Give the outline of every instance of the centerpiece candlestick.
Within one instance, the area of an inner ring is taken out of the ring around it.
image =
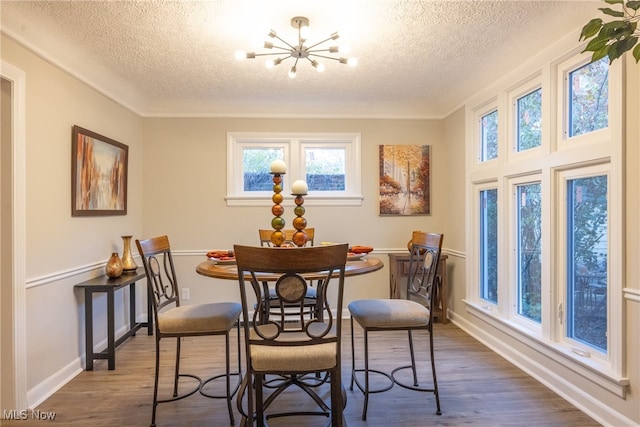
[[[272,234],[270,239],[274,246],[279,247],[285,242],[286,238],[285,234],[282,230],[285,225],[285,220],[281,217],[284,212],[284,209],[281,203],[283,202],[282,187],[282,175],[284,175],[286,171],[286,164],[280,160],[274,160],[271,164],[271,173],[273,176],[273,187],[274,195],[271,197],[274,204],[272,208],[272,213],[274,217],[271,222],[274,231]]]
[[[293,243],[300,247],[304,247],[308,240],[306,232],[304,230],[307,225],[307,221],[303,216],[305,212],[305,208],[303,206],[304,200],[303,196],[307,195],[308,189],[306,182],[299,180],[292,183],[292,193],[295,197],[294,202],[296,205],[294,212],[296,216],[293,221],[293,226],[296,230],[293,235],[292,238]]]

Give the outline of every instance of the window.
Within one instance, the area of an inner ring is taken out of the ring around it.
[[[492,112],[483,116],[482,117],[480,122],[481,140],[481,154],[480,158],[483,162],[497,158],[498,154],[498,110]]]
[[[541,224],[541,183],[517,184],[515,193],[516,209],[516,228],[517,242],[516,246],[517,270],[517,314],[540,324],[541,318],[541,286],[542,282],[541,277],[542,262],[541,257],[541,239],[542,235]]]
[[[287,171],[283,178],[283,194],[290,194],[290,184],[297,179],[305,180],[309,187],[309,193],[305,198],[305,205],[360,205],[362,198],[361,194],[360,159],[360,135],[353,133],[337,134],[329,133],[307,134],[237,133],[229,133],[227,144],[228,155],[227,194],[227,205],[270,205],[273,186],[270,164],[275,159],[283,160],[287,165]],[[284,204],[292,204],[292,197],[290,201],[285,198]]]
[[[516,104],[517,128],[516,151],[522,151],[541,146],[542,138],[542,89],[540,88],[517,99]]]
[[[480,190],[480,287],[480,292],[481,298],[497,305],[498,300],[497,287],[498,282],[497,247],[498,238],[497,237],[498,225],[497,210],[497,189]]]
[[[607,352],[607,312],[608,278],[607,271],[608,249],[608,205],[607,200],[608,184],[606,175],[569,179],[566,184],[567,216],[566,220],[567,262],[567,325],[566,336],[603,352]]]
[[[569,73],[568,90],[569,94],[568,99],[569,104],[568,108],[569,132],[570,137],[577,136],[608,127],[608,102],[609,98],[608,89],[608,58],[606,57],[596,62],[587,64]]]
[[[468,224],[474,224],[468,240],[469,254],[466,302],[468,311],[493,327],[537,352],[557,360],[568,368],[617,395],[626,394],[625,337],[623,299],[625,234],[624,227],[624,166],[623,65],[616,63],[609,65],[607,58],[590,64],[588,54],[569,53],[563,58],[550,57],[538,70],[527,69],[528,76],[510,75],[496,85],[494,92],[484,92],[469,100],[467,111],[467,149],[477,153],[477,161],[467,161],[468,206]],[[509,120],[500,121],[506,128],[497,133],[498,117],[504,113]],[[498,162],[478,160],[498,157],[500,152],[508,154]]]

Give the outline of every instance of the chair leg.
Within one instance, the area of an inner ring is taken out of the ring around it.
[[[178,390],[179,370],[180,362],[181,344],[180,337],[177,337],[176,340],[177,344],[176,345],[176,358],[175,367],[174,386],[173,397],[176,397],[178,394]]]
[[[230,359],[230,350],[229,331],[225,335],[225,343],[226,379],[226,398],[230,421],[230,425],[235,423],[232,406],[231,384]]]
[[[432,324],[429,329],[430,347],[430,353],[432,373],[433,380],[434,392],[437,408],[437,415],[441,415],[441,411],[437,381],[435,361],[434,354],[433,337],[432,330]]]
[[[256,408],[255,415],[256,419],[257,427],[265,427],[265,423],[264,408],[263,404],[264,400],[263,396],[263,392],[264,374],[254,374],[254,385],[256,400],[255,398]]]
[[[155,370],[154,391],[153,398],[152,417],[150,426],[152,427],[156,426],[155,422],[158,403],[158,394],[159,376],[160,354],[160,346],[159,341],[160,341],[158,337],[156,337],[156,361]]]
[[[364,401],[362,417],[362,421],[366,421],[367,411],[368,407],[369,391],[369,368],[368,345],[368,332],[365,327],[363,331],[364,335],[364,364],[365,380]]]
[[[415,360],[414,345],[413,347],[412,331],[408,329],[408,336],[410,352],[411,364],[412,372],[413,374],[414,386],[418,386],[417,372]]]
[[[335,370],[331,371],[330,377],[331,399],[331,407],[332,427],[343,427],[343,411],[344,405],[342,399],[342,393],[341,376],[339,366]]]
[[[353,391],[354,382],[355,374],[356,374],[355,369],[355,353],[354,336],[353,317],[350,317],[350,321],[351,341],[351,352],[352,366],[350,384],[350,390]]]

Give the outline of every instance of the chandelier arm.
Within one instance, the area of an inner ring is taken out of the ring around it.
[[[309,53],[308,57],[309,56],[312,56],[321,58],[333,60],[338,61],[340,61],[340,58],[337,58],[324,55],[320,55],[315,53]]]
[[[277,34],[273,36],[276,38],[288,46],[290,46],[288,47],[293,50],[296,48],[289,43],[281,38],[277,35]]]
[[[311,49],[317,46],[329,41],[333,39],[332,37],[329,37],[315,44],[308,47],[307,50]]]
[[[271,52],[269,53],[265,53],[255,54],[255,57],[262,56],[270,56],[279,55],[283,55],[283,52]],[[284,57],[283,56],[283,60],[289,58],[293,56],[289,54],[288,56]]]

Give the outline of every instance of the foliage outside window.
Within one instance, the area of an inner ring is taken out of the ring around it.
[[[568,308],[566,333],[568,337],[582,342],[603,352],[607,352],[607,330],[608,326],[607,305],[608,286],[607,273],[608,245],[608,211],[607,194],[608,190],[607,175],[567,180],[567,243],[568,275],[567,302]]]
[[[480,248],[479,252],[480,260],[480,295],[483,299],[491,302],[497,305],[498,299],[498,248],[497,244],[498,240],[497,193],[497,189],[480,190]]]
[[[540,88],[517,99],[516,105],[517,113],[517,142],[516,151],[522,151],[537,147],[541,145],[542,137],[542,89]]]
[[[608,127],[608,62],[603,59],[596,62],[585,65],[569,73],[569,136],[573,137]]]
[[[481,161],[488,161],[497,158],[498,154],[498,111],[496,110],[481,117],[481,124],[480,128],[481,132]]]
[[[541,224],[541,187],[539,182],[517,186],[516,194],[517,214],[517,228],[518,290],[517,295],[518,299],[517,308],[518,314],[536,322],[541,323],[541,288],[542,280],[541,271],[542,267],[541,252],[541,239],[542,235]]]

